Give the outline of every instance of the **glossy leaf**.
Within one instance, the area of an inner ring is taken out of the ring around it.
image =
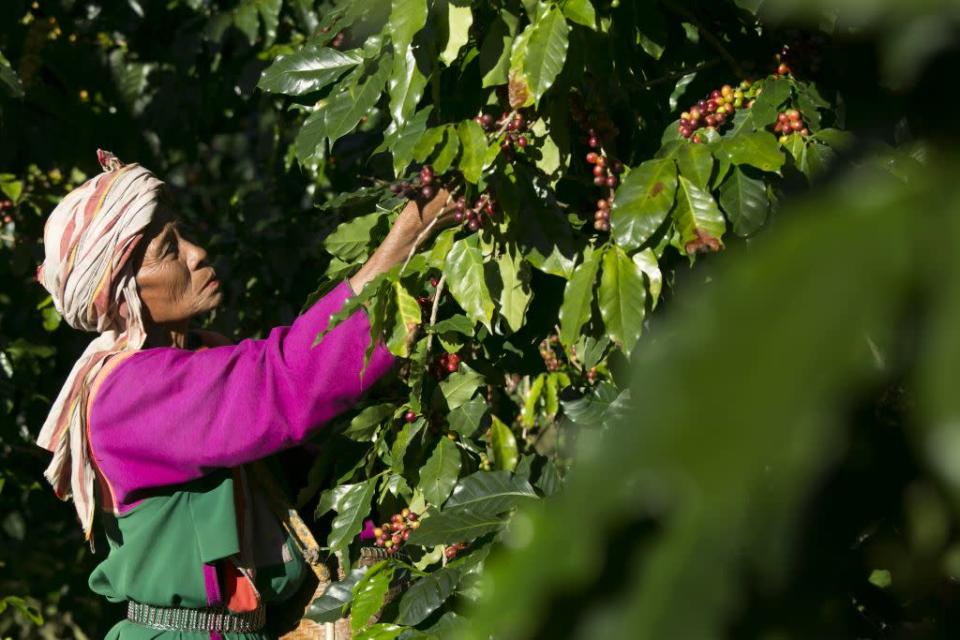
[[[510,428],[495,416],[492,416],[492,422],[490,430],[490,440],[493,453],[493,464],[498,469],[512,471],[516,466],[519,460],[517,443],[514,435]]]
[[[451,294],[471,319],[482,323],[489,328],[494,308],[493,301],[485,278],[483,257],[475,237],[455,241],[447,257],[446,266],[447,281]]]
[[[498,302],[498,313],[504,320],[511,331],[516,332],[523,326],[527,310],[532,297],[532,292],[530,288],[530,266],[515,253],[505,253],[498,257],[497,262],[500,278],[501,291]]]
[[[644,274],[647,280],[648,286],[648,291],[651,297],[652,308],[656,308],[663,285],[663,276],[655,253],[652,249],[648,248],[633,255],[632,259]]]
[[[611,246],[603,253],[602,269],[599,291],[599,306],[608,334],[627,354],[631,352],[641,333],[645,310],[646,290],[644,286],[642,272],[620,247]]]
[[[562,9],[565,16],[571,21],[582,25],[591,29],[596,29],[596,13],[591,0],[566,0],[562,5]]]
[[[466,509],[456,509],[449,511],[435,512],[421,520],[421,526],[412,532],[408,540],[408,544],[414,544],[428,547],[440,544],[451,544],[461,542],[468,542],[480,536],[500,529],[506,521],[502,518],[478,514]]]
[[[441,436],[432,454],[420,471],[420,482],[418,487],[429,504],[440,505],[444,502],[457,482],[461,466],[460,452],[457,446],[449,439]]]
[[[650,160],[631,170],[617,190],[610,217],[612,234],[618,245],[629,251],[638,248],[650,239],[663,223],[674,204],[677,185],[677,171],[675,162],[671,159]]]
[[[719,250],[722,246],[721,239],[725,230],[726,222],[716,202],[709,192],[700,189],[681,175],[679,180],[680,184],[677,197],[677,204],[672,214],[686,252],[691,253],[702,249]]]
[[[370,503],[375,494],[376,486],[376,479],[371,479],[363,482],[351,485],[341,485],[338,489],[343,489],[333,507],[337,513],[332,523],[327,543],[331,551],[339,551],[346,548],[361,531],[364,519],[370,512]]]
[[[461,6],[449,1],[446,8],[448,16],[448,23],[447,28],[448,36],[446,44],[439,57],[442,62],[449,66],[455,61],[461,49],[468,41],[470,27],[473,23],[473,14],[470,6]]]
[[[766,191],[766,187],[762,180],[749,177],[739,167],[735,169],[721,187],[720,202],[730,221],[734,233],[741,236],[748,236],[754,233],[763,225],[766,220],[769,208],[769,202]]]
[[[678,149],[677,156],[677,162],[680,174],[702,189],[707,189],[714,166],[714,159],[710,150],[706,145],[698,144],[681,144]]]
[[[504,513],[519,505],[537,497],[529,482],[512,474],[508,471],[479,471],[463,478],[458,482],[444,507],[444,511],[452,511],[458,509],[467,510],[475,514],[494,516]]]
[[[413,626],[422,622],[441,606],[454,592],[461,578],[461,571],[456,567],[444,567],[416,581],[404,594],[400,601],[397,622],[400,624]]]
[[[483,419],[487,411],[487,405],[484,399],[477,398],[473,398],[455,409],[451,410],[448,416],[449,428],[464,437],[471,437],[480,427]]]
[[[483,376],[462,363],[459,371],[451,374],[439,384],[449,409],[453,410],[461,406],[471,399],[474,394],[483,382]]]
[[[562,344],[568,348],[579,338],[581,328],[590,318],[594,297],[594,289],[600,264],[602,252],[589,247],[584,252],[583,261],[575,270],[565,287],[563,301],[559,312],[560,328],[559,337]]]
[[[758,131],[754,133],[745,133],[722,141],[717,148],[716,153],[719,158],[723,158],[736,165],[746,164],[766,172],[776,172],[782,167],[785,161],[785,157],[779,146],[775,137],[767,132]]]
[[[539,103],[540,99],[553,84],[564,65],[567,55],[569,27],[561,11],[555,7],[551,7],[539,18],[526,45],[522,73],[529,90],[533,103]]]
[[[338,50],[314,44],[308,44],[291,54],[279,57],[263,73],[257,86],[263,91],[291,95],[300,95],[322,89],[338,79],[347,71],[353,68],[363,60],[355,51],[342,52]]]
[[[475,183],[480,179],[487,160],[488,144],[486,136],[480,125],[472,120],[465,120],[458,125],[457,130],[460,140],[460,145],[462,149],[462,156],[459,166],[465,178],[470,182]]]
[[[350,609],[351,613],[351,627],[354,635],[367,625],[368,620],[378,612],[382,607],[394,573],[394,568],[388,565],[384,560],[369,569],[353,588],[353,596]]]
[[[388,61],[384,60],[376,72],[365,80],[359,87],[347,87],[331,98],[326,106],[322,110],[325,135],[332,143],[353,130],[363,116],[367,114],[377,102],[389,75],[389,66]]]

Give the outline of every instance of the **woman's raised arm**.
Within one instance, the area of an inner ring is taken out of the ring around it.
[[[366,390],[388,371],[394,359],[382,344],[377,344],[365,368],[364,357],[370,343],[370,324],[364,310],[358,310],[313,345],[316,335],[325,330],[331,317],[366,282],[404,259],[421,235],[442,212],[447,195],[443,194],[420,210],[415,205],[404,210],[385,241],[358,274],[319,300],[290,326],[274,328],[266,338],[194,352],[170,347],[136,351],[110,371],[96,390],[89,408],[90,443],[95,462],[118,508],[128,507],[145,489],[176,484],[197,478],[214,469],[240,465],[300,444],[323,425],[355,404]]]

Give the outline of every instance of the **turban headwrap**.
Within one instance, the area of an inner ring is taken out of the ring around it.
[[[123,165],[113,154],[98,149],[98,156],[103,172],[67,194],[49,216],[44,229],[45,260],[37,271],[37,278],[50,294],[57,310],[72,328],[100,333],[89,345],[75,363],[42,428],[37,443],[54,454],[44,474],[61,500],[73,499],[86,539],[91,541],[94,506],[94,472],[88,442],[86,406],[92,382],[109,358],[120,352],[140,349],[146,338],[133,263],[130,259],[164,198],[163,182],[138,164]],[[123,301],[127,312],[120,314]]]

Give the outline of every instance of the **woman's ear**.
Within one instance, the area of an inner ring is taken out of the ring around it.
[[[118,312],[121,318],[125,320],[129,320],[129,308],[126,300],[124,298],[120,303],[118,308]]]

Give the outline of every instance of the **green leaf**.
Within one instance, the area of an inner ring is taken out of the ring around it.
[[[473,120],[466,120],[459,123],[457,128],[463,152],[459,167],[465,179],[472,183],[478,182],[482,174],[487,157],[488,147],[486,136],[481,126]]]
[[[395,51],[399,54],[407,49],[412,42],[413,38],[426,24],[428,13],[427,0],[392,0],[388,27]]]
[[[768,214],[769,202],[764,181],[747,176],[740,168],[736,168],[720,188],[720,203],[726,213],[735,234],[745,237],[754,233],[765,223]]]
[[[503,84],[507,83],[507,74],[510,64],[510,55],[519,20],[516,16],[502,8],[490,26],[480,50],[480,70],[483,75],[482,88]]]
[[[329,235],[323,240],[323,246],[327,252],[347,262],[352,262],[367,255],[373,236],[372,230],[385,221],[385,214],[377,212],[355,218],[341,224]]]
[[[535,425],[536,419],[536,409],[537,403],[542,393],[545,382],[545,374],[540,374],[534,380],[524,402],[524,406],[521,413],[522,424],[527,427],[531,427]]]
[[[638,248],[650,239],[667,217],[674,203],[677,186],[677,171],[675,161],[669,158],[646,161],[631,171],[617,190],[610,217],[612,234],[617,244],[629,251]]]
[[[471,319],[483,323],[489,330],[494,307],[490,292],[485,278],[483,257],[476,236],[455,241],[446,260],[446,272],[449,289],[453,297]]]
[[[499,515],[538,497],[527,480],[517,477],[508,471],[478,471],[460,480],[454,488],[452,494],[445,504],[444,512],[451,512],[455,510],[465,510],[474,514],[490,516]]]
[[[398,433],[391,448],[391,468],[398,473],[402,473],[404,469],[404,457],[408,447],[413,438],[426,425],[426,420],[422,417],[411,423],[405,423]]]
[[[676,158],[680,173],[701,189],[706,189],[709,185],[714,163],[714,159],[710,150],[706,145],[698,144],[681,144],[678,150]]]
[[[609,382],[603,381],[593,388],[587,395],[575,400],[566,400],[561,403],[566,417],[576,424],[590,428],[597,428],[605,424],[609,407],[618,397],[620,393],[616,386]]]
[[[608,334],[629,356],[641,333],[645,310],[646,292],[641,271],[619,246],[609,246],[605,252],[603,258],[603,267],[599,291],[599,306]],[[681,183],[686,180],[681,177]]]
[[[447,126],[441,126],[428,129],[424,132],[416,144],[413,151],[413,159],[422,164],[433,152],[437,145],[442,141],[447,130]]]
[[[393,132],[386,135],[383,142],[377,150],[389,149],[394,158],[393,167],[398,176],[410,162],[413,157],[414,151],[421,137],[427,128],[427,122],[432,111],[432,106],[427,106],[419,111],[402,127]]]
[[[451,374],[445,379],[439,385],[449,409],[456,409],[470,400],[483,381],[484,377],[465,364],[461,364],[460,370]]]
[[[529,264],[525,261],[515,252],[506,252],[497,258],[497,262],[502,286],[499,298],[499,314],[505,320],[511,331],[515,332],[520,330],[524,323],[528,306],[532,297],[532,292],[530,288],[530,273]]]
[[[389,74],[389,59],[383,59],[376,73],[372,75],[359,87],[351,86],[341,91],[331,98],[325,107],[321,108],[325,132],[325,136],[329,139],[331,144],[354,129],[364,115],[368,114],[377,102]]]
[[[737,165],[746,164],[767,172],[778,172],[785,162],[785,157],[779,146],[776,138],[768,132],[759,131],[752,133],[747,133],[723,140],[716,146],[715,152],[718,158],[727,160]]]
[[[457,314],[440,321],[427,329],[433,333],[455,332],[467,336],[473,336],[475,324],[472,320],[461,314]]]
[[[565,63],[568,45],[569,27],[561,11],[555,7],[551,7],[539,17],[530,36],[523,59],[523,73],[534,103],[539,103],[540,99],[553,84]]]
[[[460,50],[468,41],[470,28],[473,23],[473,15],[470,6],[459,6],[449,1],[447,5],[448,21],[448,36],[445,48],[440,54],[440,60],[449,67],[456,59]]]
[[[454,409],[447,415],[450,429],[458,433],[464,437],[471,437],[480,427],[483,419],[487,411],[487,405],[484,399],[478,398],[473,398]]]
[[[345,549],[361,531],[364,518],[370,513],[370,503],[375,493],[377,479],[373,478],[364,482],[350,485],[341,485],[337,501],[333,508],[338,512],[333,521],[327,543],[331,551],[335,552]]]
[[[460,581],[462,574],[457,566],[448,566],[427,575],[414,583],[404,594],[400,602],[396,621],[400,624],[413,626],[422,622],[441,606],[452,595]]]
[[[656,308],[662,288],[663,282],[663,278],[655,252],[651,248],[647,248],[635,254],[632,258],[634,262],[647,278],[648,286],[648,290],[651,296],[652,308]]]
[[[451,125],[447,125],[444,129],[444,135],[443,142],[433,161],[433,167],[436,173],[442,174],[448,171],[455,161],[460,150],[460,139],[458,134],[456,128]]]
[[[382,607],[394,573],[394,567],[388,565],[385,560],[372,567],[366,573],[357,583],[353,589],[353,595],[351,607],[351,627],[354,634],[366,626],[371,617],[375,615]]]
[[[497,469],[511,471],[516,467],[519,459],[518,449],[516,439],[511,429],[498,418],[492,415],[492,422],[490,430],[490,439],[494,465]]]
[[[394,355],[406,358],[409,354],[409,344],[411,336],[416,333],[421,322],[421,309],[419,303],[406,289],[400,281],[392,281],[393,307],[395,313],[393,329],[387,342],[387,346]]]
[[[365,408],[356,416],[351,421],[344,434],[354,440],[363,441],[369,440],[374,431],[383,421],[392,416],[395,410],[395,405],[387,403],[370,406]]]
[[[757,97],[751,110],[754,125],[761,129],[775,122],[782,106],[791,94],[791,85],[789,79],[768,79],[763,82],[761,95]]]
[[[314,43],[306,45],[292,54],[278,57],[271,66],[263,71],[257,87],[264,91],[289,95],[301,95],[321,89],[340,78],[346,72],[362,62],[361,56],[354,51],[342,52],[338,50],[321,46]]]
[[[461,542],[468,542],[480,536],[500,529],[506,521],[496,516],[491,516],[474,513],[467,509],[456,509],[451,511],[436,512],[421,520],[421,526],[412,532],[408,540],[409,543],[428,547],[440,544],[449,544]]]
[[[420,482],[418,486],[427,502],[437,506],[442,505],[457,482],[461,466],[461,462],[459,449],[455,443],[446,437],[441,437],[438,442],[432,454],[420,471]]]
[[[559,311],[560,330],[559,337],[562,344],[568,348],[575,343],[579,337],[581,328],[590,319],[594,295],[594,288],[600,264],[601,252],[596,250],[592,247],[586,247],[583,256],[583,261],[575,270],[565,287],[563,301]]]
[[[698,188],[688,180],[681,176],[679,180],[680,184],[678,191],[677,204],[673,212],[673,216],[680,234],[680,241],[688,254],[703,248],[717,250],[722,246],[721,239],[726,227],[723,215],[710,193]],[[712,246],[715,240],[717,246]]]
[[[566,17],[573,22],[580,24],[596,31],[596,15],[595,10],[590,0],[567,0],[563,4],[563,12]]]
[[[393,59],[393,70],[387,85],[389,96],[389,108],[393,121],[391,126],[395,129],[405,125],[421,99],[427,83],[427,77],[420,68],[411,45],[407,45],[404,49],[396,52]]]

